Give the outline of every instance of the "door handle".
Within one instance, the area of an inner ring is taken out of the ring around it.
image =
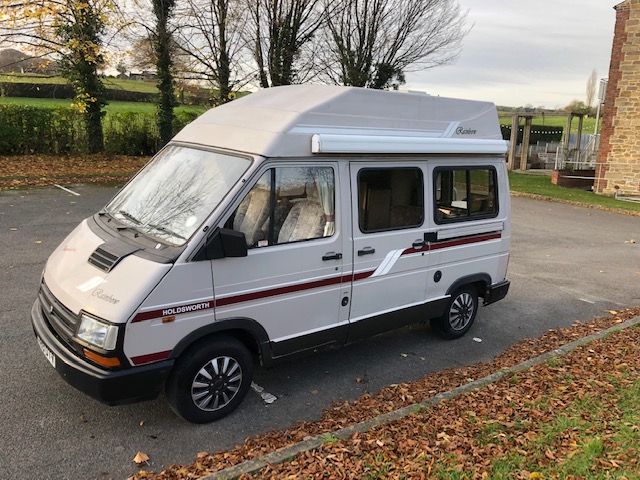
[[[340,253],[328,252],[330,253],[326,253],[322,258],[323,261],[333,260],[337,260],[342,259],[342,254]]]
[[[366,255],[373,254],[375,253],[375,249],[370,247],[365,247],[364,249],[360,250],[357,251],[358,256],[362,256]]]
[[[418,239],[413,242],[412,247],[415,249],[420,249],[424,247],[425,245],[425,244],[424,240]]]

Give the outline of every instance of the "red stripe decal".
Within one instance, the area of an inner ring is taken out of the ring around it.
[[[453,239],[448,240],[444,240],[431,244],[430,249],[434,250],[469,244],[474,243],[487,241],[501,238],[501,233],[499,232],[497,233],[485,234],[477,236],[464,237]]]
[[[351,280],[351,275],[344,275],[301,284],[297,284],[265,290],[234,296],[222,298],[216,300],[216,307],[223,306],[275,296],[297,292],[317,288],[339,284]]]
[[[214,308],[281,295],[304,291],[354,281],[362,280],[371,276],[375,270],[332,277],[320,280],[259,291],[201,302],[138,313],[131,322],[134,323],[161,317],[175,315]],[[402,255],[427,252],[429,251],[497,239],[501,239],[501,232],[444,240],[429,245],[422,248],[409,248],[403,251]],[[150,361],[156,361],[164,358],[160,358]]]
[[[165,352],[160,352],[133,357],[131,358],[133,365],[140,365],[150,363],[167,359],[172,351],[163,351]]]

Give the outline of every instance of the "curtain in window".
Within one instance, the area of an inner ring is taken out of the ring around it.
[[[332,236],[335,231],[335,205],[334,182],[333,169],[326,167],[312,167],[310,172],[316,183],[318,190],[319,198],[325,215],[326,223],[324,229],[324,237]]]

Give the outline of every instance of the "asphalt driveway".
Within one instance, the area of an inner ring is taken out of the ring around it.
[[[253,391],[235,413],[211,425],[191,425],[173,415],[164,399],[121,407],[107,407],[72,389],[56,374],[38,348],[30,326],[29,312],[37,291],[40,273],[48,255],[76,224],[102,207],[117,190],[107,187],[80,185],[70,188],[81,195],[77,196],[53,187],[0,193],[0,364],[3,368],[0,389],[3,406],[0,412],[0,478],[84,479],[123,478],[137,470],[131,461],[139,450],[148,453],[155,471],[170,463],[190,463],[198,452],[228,448],[255,434],[290,425],[298,420],[316,418],[336,400],[345,401],[390,384],[416,379],[431,371],[488,360],[518,340],[539,335],[546,330],[601,315],[608,310],[640,305],[640,218],[565,205],[513,198],[513,238],[509,274],[513,284],[505,301],[480,309],[473,331],[460,340],[448,342],[435,337],[427,326],[410,327],[335,351],[323,353],[268,371],[257,369],[255,382],[278,399],[269,406]]]

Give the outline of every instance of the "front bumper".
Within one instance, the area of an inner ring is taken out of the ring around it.
[[[108,405],[114,405],[130,403],[156,398],[163,389],[164,383],[172,368],[174,360],[167,360],[147,365],[111,371],[102,369],[88,362],[67,348],[58,338],[49,325],[42,310],[39,298],[34,304],[31,311],[32,325],[36,336],[56,360],[48,360],[55,363],[55,368],[65,381],[82,392]]]

